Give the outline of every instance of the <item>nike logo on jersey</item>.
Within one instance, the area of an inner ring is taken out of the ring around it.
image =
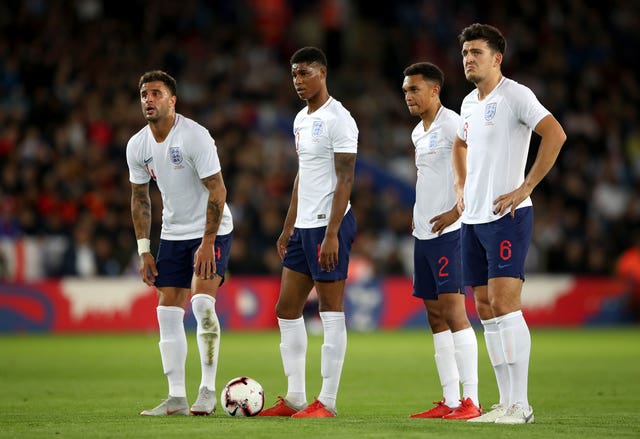
[[[513,264],[503,264],[499,263],[498,266],[499,269],[503,269],[508,267],[512,265]]]
[[[144,164],[146,165],[150,163],[153,159],[153,157],[151,157],[147,159],[144,159]]]

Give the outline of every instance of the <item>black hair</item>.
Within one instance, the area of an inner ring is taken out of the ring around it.
[[[327,65],[327,61],[326,56],[322,50],[316,47],[307,46],[309,47],[304,47],[296,51],[292,56],[290,60],[290,64],[305,63],[310,63],[316,62],[326,67]]]
[[[506,41],[500,30],[493,26],[485,24],[475,23],[463,29],[458,38],[461,47],[464,42],[478,40],[482,40],[486,41],[490,48],[504,54],[506,50]]]
[[[431,81],[436,83],[442,88],[444,81],[444,74],[440,68],[434,64],[429,62],[418,62],[411,65],[405,68],[403,72],[405,76],[422,75],[425,80]]]
[[[160,81],[164,83],[167,87],[172,95],[176,97],[177,89],[177,85],[176,81],[172,76],[165,72],[160,70],[153,70],[145,73],[140,77],[139,84],[139,90],[143,84],[151,82]]]

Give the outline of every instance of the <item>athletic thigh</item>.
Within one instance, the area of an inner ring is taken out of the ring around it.
[[[318,297],[318,306],[320,312],[326,312],[330,311],[339,312],[343,311],[345,280],[337,280],[335,281],[316,281],[315,286]]]
[[[281,278],[281,283],[278,301],[276,305],[276,314],[279,318],[288,319],[295,319],[302,316],[303,310],[309,294],[314,285],[313,281],[308,274],[302,273],[283,267]]]

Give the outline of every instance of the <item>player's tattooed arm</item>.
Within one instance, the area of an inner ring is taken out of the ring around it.
[[[339,250],[338,231],[346,210],[349,200],[354,179],[356,154],[354,153],[336,153],[334,156],[334,163],[337,180],[329,219],[325,233],[325,236],[321,244],[319,258],[319,264],[322,270],[328,271],[332,271],[338,263],[338,254]]]
[[[204,235],[206,237],[211,236],[215,237],[222,219],[227,192],[226,189],[221,172],[219,172],[211,176],[201,180],[209,192],[206,215],[206,221]]]
[[[131,210],[135,233],[137,239],[150,238],[151,222],[151,202],[149,192],[149,184],[136,184],[132,183]]]
[[[337,180],[334,195],[332,208],[327,229],[329,233],[333,232],[337,235],[338,230],[345,212],[351,193],[354,178],[356,157],[356,153],[336,153],[334,156],[334,163]]]

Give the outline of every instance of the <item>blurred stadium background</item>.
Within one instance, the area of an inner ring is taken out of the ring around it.
[[[360,128],[359,158],[352,200],[358,223],[347,302],[351,328],[367,330],[426,324],[420,302],[411,298],[412,242],[410,231],[415,172],[410,133],[417,120],[408,114],[401,90],[403,67],[422,59],[437,63],[446,74],[442,103],[456,111],[472,86],[464,79],[456,36],[468,23],[485,22],[498,26],[509,40],[503,73],[532,88],[563,125],[569,137],[555,167],[534,193],[535,229],[527,265],[529,275],[525,288],[525,312],[534,325],[638,322],[640,295],[640,87],[637,71],[639,3],[616,0],[598,4],[577,0],[531,2],[499,0],[486,5],[471,1],[260,0],[117,2],[102,0],[10,0],[0,3],[0,331],[152,330],[155,326],[155,296],[138,279],[136,246],[130,215],[130,187],[125,157],[126,140],[144,125],[136,84],[142,72],[160,67],[178,79],[178,111],[206,126],[217,142],[235,225],[228,283],[222,289],[219,307],[223,324],[232,329],[275,327],[274,309],[281,265],[273,248],[286,213],[297,165],[291,130],[294,115],[302,105],[291,86],[288,58],[299,47],[313,44],[326,50],[329,60],[328,90],[352,112]],[[158,245],[161,202],[156,189],[152,243]],[[531,160],[539,138],[533,137]]]

